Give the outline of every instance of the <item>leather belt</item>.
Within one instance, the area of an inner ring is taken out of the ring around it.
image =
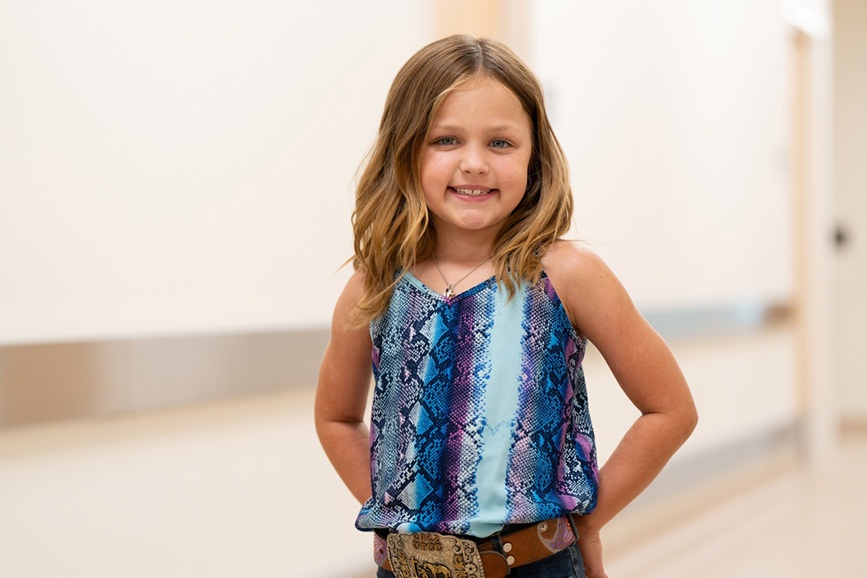
[[[546,520],[515,531],[498,534],[495,538],[481,542],[477,545],[486,577],[491,578],[506,576],[511,568],[516,568],[542,560],[561,551],[575,543],[576,538],[568,517],[564,517]],[[380,565],[385,571],[394,572],[387,555]]]

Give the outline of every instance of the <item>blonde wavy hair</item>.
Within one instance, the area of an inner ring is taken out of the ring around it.
[[[357,306],[356,323],[363,324],[376,318],[386,310],[394,286],[402,272],[432,255],[435,232],[425,203],[420,177],[420,158],[430,127],[445,96],[472,77],[480,74],[487,75],[510,89],[521,103],[530,120],[534,139],[528,170],[528,188],[523,198],[507,220],[495,241],[492,258],[497,280],[513,296],[519,279],[537,282],[541,274],[541,257],[545,249],[569,229],[572,219],[573,202],[567,162],[547,117],[541,87],[532,72],[507,46],[495,40],[464,35],[455,35],[431,43],[412,56],[396,75],[387,97],[377,136],[358,182],[355,208],[352,218],[354,234],[354,268],[365,272],[364,292]]]

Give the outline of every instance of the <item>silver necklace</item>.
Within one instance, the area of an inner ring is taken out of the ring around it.
[[[432,254],[433,260],[436,268],[440,276],[446,285],[446,289],[444,290],[443,295],[445,298],[449,299],[456,295],[455,288],[458,285],[493,257],[489,256],[480,262],[466,274],[454,283],[449,282],[443,273],[441,269],[435,254]]]

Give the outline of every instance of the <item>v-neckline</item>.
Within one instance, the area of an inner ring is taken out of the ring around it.
[[[437,298],[440,301],[447,303],[452,303],[462,298],[476,293],[486,286],[495,281],[495,274],[465,290],[455,294],[451,297],[447,297],[442,293],[435,291],[417,277],[410,271],[406,270],[404,273],[405,277],[416,287],[423,292]]]

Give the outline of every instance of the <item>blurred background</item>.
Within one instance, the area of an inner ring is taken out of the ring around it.
[[[374,575],[370,536],[352,528],[358,507],[329,466],[314,435],[311,412],[316,376],[334,302],[349,274],[354,176],[372,141],[390,82],[405,59],[429,41],[458,31],[504,39],[536,71],[573,172],[577,222],[572,233],[604,257],[678,357],[699,404],[700,426],[653,486],[605,530],[610,576],[865,576],[855,557],[867,532],[867,376],[862,351],[867,343],[867,4],[864,0],[679,0],[600,2],[556,0],[286,1],[266,0],[111,2],[104,0],[4,0],[0,2],[0,576],[13,577],[357,577]],[[609,455],[636,414],[592,348],[585,363],[601,459]]]

